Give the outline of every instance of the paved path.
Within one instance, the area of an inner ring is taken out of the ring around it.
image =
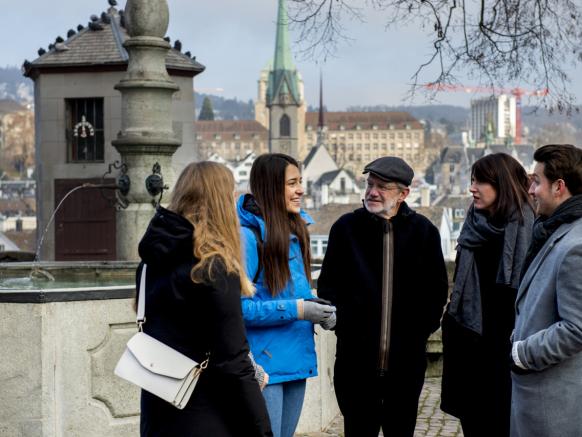
[[[442,412],[439,407],[440,397],[440,378],[427,378],[420,397],[418,415],[415,433],[415,437],[463,437],[461,429],[460,422],[455,418]],[[343,419],[340,415],[330,426],[330,428],[325,432],[320,433],[296,434],[296,437],[343,437]],[[380,432],[380,436],[384,435]]]

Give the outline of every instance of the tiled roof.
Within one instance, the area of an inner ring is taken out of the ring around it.
[[[355,181],[355,177],[353,173],[347,169],[343,169],[333,170],[322,174],[315,184],[318,185],[326,185],[332,183],[339,174],[340,172],[344,171],[348,176],[349,177]]]
[[[428,207],[413,207],[414,211],[428,218],[430,222],[438,228],[440,228],[443,211],[443,206],[430,206]]]
[[[268,138],[268,130],[258,122],[254,120],[222,120],[218,121],[194,121],[194,130],[196,134],[202,136],[201,140],[213,140],[215,135],[220,134],[223,140],[234,139],[234,135],[239,135],[240,141],[248,141],[258,139],[266,141]]]
[[[266,132],[267,130],[264,126],[255,120],[219,120],[215,121],[195,121],[194,124],[196,132],[246,132],[255,131]]]
[[[307,211],[313,219],[314,223],[308,227],[308,229],[311,235],[328,235],[332,225],[343,215],[362,207],[361,202],[356,204],[327,204],[317,209],[309,209]]]
[[[114,8],[110,8],[107,14],[102,15],[100,20],[94,21],[77,33],[70,31],[71,36],[62,43],[58,43],[31,63],[24,62],[25,76],[33,76],[35,70],[57,68],[78,68],[113,67],[118,66],[125,70],[128,60],[128,54],[122,44],[130,37],[123,23],[122,15]],[[174,48],[169,50],[166,59],[166,65],[169,70],[180,71],[184,74],[195,76],[206,68],[189,56]],[[99,28],[101,30],[94,30],[90,27]]]
[[[389,129],[391,125],[395,129],[406,129],[407,124],[410,129],[423,129],[423,125],[415,118],[407,112],[325,112],[324,116],[325,124],[329,130],[340,130],[340,126],[347,130],[356,129],[358,125],[362,129],[373,129],[375,125],[379,129]],[[306,115],[305,125],[315,128],[318,126],[319,112],[307,112]]]
[[[13,230],[4,232],[5,235],[22,251],[34,253],[36,250],[36,229],[31,230],[15,231]]]
[[[441,163],[461,163],[463,156],[463,146],[446,146],[441,152]]]
[[[472,201],[472,197],[469,195],[448,195],[440,200],[437,206],[442,207],[448,207],[454,209],[460,209],[467,210],[470,205]]]
[[[306,167],[307,167],[316,154],[319,148],[320,147],[325,147],[320,145],[320,146],[315,146],[311,148],[308,154],[305,158],[303,162],[303,166]]]
[[[4,199],[0,199],[0,214],[8,216],[16,216],[20,214],[25,215],[34,215],[36,210],[36,202],[34,197],[22,197],[24,198]]]

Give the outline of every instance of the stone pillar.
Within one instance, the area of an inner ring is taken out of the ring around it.
[[[166,0],[128,0],[125,9],[126,25],[130,38],[123,44],[129,54],[127,75],[114,87],[122,93],[122,126],[117,138],[112,143],[121,154],[122,160],[127,166],[127,173],[131,184],[129,193],[125,197],[128,207],[119,211],[117,215],[117,260],[138,260],[137,246],[154,212],[154,198],[146,191],[145,180],[151,173],[155,163],[159,163],[165,184],[172,187],[175,179],[171,162],[172,156],[181,143],[173,131],[171,114],[172,96],[179,88],[171,79],[167,73],[165,59],[171,45],[163,39],[169,24],[169,12]],[[165,201],[169,193],[164,191]]]

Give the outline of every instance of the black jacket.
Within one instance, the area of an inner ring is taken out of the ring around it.
[[[141,436],[220,436],[272,436],[265,404],[248,355],[249,349],[246,337],[240,302],[240,285],[238,276],[226,273],[222,263],[217,262],[210,278],[201,284],[194,284],[190,277],[191,270],[197,261],[193,255],[193,226],[185,218],[163,208],[158,208],[138,248],[142,261],[148,265],[146,283],[146,303],[144,332],[199,362],[210,352],[209,366],[202,374],[187,407],[183,411],[146,392],[142,392]],[[143,264],[139,265],[137,274],[138,282]]]
[[[363,372],[372,376],[377,370],[380,337],[382,292],[383,232],[385,220],[361,208],[341,217],[331,228],[327,250],[318,282],[318,295],[331,301],[337,308],[337,348],[336,371],[352,366],[357,373]],[[423,216],[414,212],[403,202],[396,216],[391,219],[394,231],[393,306],[388,374],[400,378],[406,374],[415,375],[422,374],[425,364],[425,349],[428,336],[438,328],[447,295],[448,283],[438,230]]]

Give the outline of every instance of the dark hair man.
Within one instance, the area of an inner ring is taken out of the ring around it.
[[[438,328],[447,294],[448,283],[438,230],[428,219],[410,209],[405,202],[414,173],[407,163],[398,157],[382,157],[368,164],[363,171],[368,174],[364,203],[364,207],[340,217],[331,228],[327,250],[318,282],[318,296],[331,301],[337,308],[337,348],[334,381],[338,404],[343,415],[346,437],[377,437],[381,426],[385,436],[413,437],[419,396],[423,385],[426,365],[426,343],[430,334]]]
[[[570,145],[546,145],[537,150],[534,155],[536,163],[532,183],[529,190],[539,217],[534,225],[533,235],[516,301],[516,324],[512,339],[513,380],[511,422],[511,437],[543,436],[548,437],[582,437],[582,423],[580,416],[582,397],[582,150]]]

